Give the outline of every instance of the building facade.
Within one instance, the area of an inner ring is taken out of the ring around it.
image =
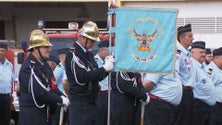
[[[33,29],[37,27],[38,20],[42,20],[46,22],[46,26],[50,27],[51,26],[55,27],[59,26],[63,26],[67,24],[67,22],[72,21],[80,22],[81,23],[86,20],[93,20],[99,23],[100,28],[106,28],[107,14],[108,7],[110,0],[49,0],[45,1],[41,0],[0,0],[0,39],[12,39],[19,43],[19,42],[23,41],[27,41],[28,36],[26,35]],[[222,45],[222,16],[220,13],[222,10],[222,1],[218,0],[112,0],[110,1],[115,1],[117,5],[122,7],[145,8],[171,8],[179,10],[178,17],[178,26],[190,23],[192,24],[194,35],[194,40],[202,40],[207,42],[207,47],[216,48]]]

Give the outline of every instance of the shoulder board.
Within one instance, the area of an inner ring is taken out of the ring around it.
[[[181,54],[181,50],[177,50],[177,54],[181,55],[179,54]]]
[[[94,58],[95,62],[98,62],[98,58]]]
[[[211,75],[213,71],[213,69],[209,68],[207,72],[210,76]]]
[[[75,47],[71,47],[70,50],[70,52],[75,52],[76,48]]]
[[[30,60],[31,65],[32,64],[35,64],[36,62],[32,60]]]

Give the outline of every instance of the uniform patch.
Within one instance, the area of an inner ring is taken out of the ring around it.
[[[211,75],[213,70],[214,69],[209,68],[207,72],[210,76]]]
[[[51,86],[52,90],[56,90],[57,89],[56,82],[54,77],[52,77],[51,80]]]
[[[177,50],[177,54],[181,55],[179,54],[181,54],[181,50]]]
[[[185,65],[189,65],[190,63],[187,59],[183,60],[185,61]]]
[[[202,81],[203,84],[206,84],[206,80],[204,78]]]

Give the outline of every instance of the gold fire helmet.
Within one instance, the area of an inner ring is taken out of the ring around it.
[[[52,46],[52,45],[49,41],[48,37],[47,36],[43,31],[39,29],[37,29],[33,30],[30,34],[30,41],[28,50],[29,50],[36,47],[48,46]]]
[[[99,36],[99,30],[96,23],[91,21],[87,21],[82,27],[79,31],[79,35],[83,36],[95,41],[100,41]]]

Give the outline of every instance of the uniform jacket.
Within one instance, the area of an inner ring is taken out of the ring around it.
[[[35,123],[41,125],[45,125],[47,122],[47,106],[50,105],[54,105],[58,103],[62,104],[62,100],[59,94],[56,90],[56,85],[54,85],[53,80],[54,79],[53,74],[48,64],[46,63],[42,63],[45,65],[42,65],[31,53],[29,56],[23,64],[20,70],[19,75],[19,79],[21,94],[19,99],[20,107],[20,116],[21,116],[19,120],[21,125],[35,125]],[[37,121],[42,121],[38,123],[37,122]],[[33,74],[34,71],[35,77]],[[38,84],[41,83],[43,84]]]
[[[118,72],[114,72],[113,71],[111,80],[112,90],[113,92],[117,92],[128,97],[128,98],[140,100],[146,101],[147,97],[147,96],[141,82],[143,81],[138,80],[138,74],[136,73],[132,73]]]
[[[52,76],[52,72],[50,72],[50,68],[48,64],[46,62],[43,67],[40,63],[31,53],[30,55],[27,59],[22,66],[20,70],[19,77],[19,81],[21,90],[20,105],[22,106],[35,107],[30,91],[30,86],[29,82],[31,71],[31,67],[34,68],[34,71],[36,75],[41,81],[45,87],[52,87],[51,84],[51,80],[53,79],[49,78]],[[47,91],[39,85],[35,79],[33,79],[34,91],[35,96],[37,100],[36,100],[40,105],[43,104],[47,104],[62,103],[62,99],[52,90],[51,91]]]
[[[98,69],[97,64],[95,61],[92,53],[87,51],[85,53],[83,50],[78,44],[75,44],[75,50],[71,52],[68,53],[66,57],[66,72],[70,87],[70,91],[71,105],[73,101],[74,102],[88,102],[94,104],[97,96],[99,87],[98,85],[99,81],[105,78],[108,74],[103,67],[99,68]],[[79,101],[74,101],[77,100]]]

